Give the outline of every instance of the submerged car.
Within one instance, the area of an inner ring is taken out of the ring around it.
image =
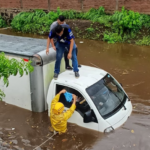
[[[110,132],[123,125],[131,114],[132,112],[132,106],[131,102],[123,88],[121,84],[111,75],[105,71],[101,69],[96,68],[82,65],[80,69],[80,78],[76,79],[73,72],[69,71],[62,72],[59,76],[58,80],[52,80],[49,87],[47,99],[48,106],[48,110],[50,110],[51,103],[55,95],[61,91],[62,89],[66,89],[69,92],[75,94],[78,98],[77,106],[75,111],[71,118],[67,122],[73,123],[86,128],[96,130],[102,132]],[[64,95],[61,95],[60,100],[64,105],[65,107],[65,111],[73,104],[71,103],[66,101]]]

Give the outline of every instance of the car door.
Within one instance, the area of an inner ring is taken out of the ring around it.
[[[75,89],[74,88],[63,85],[57,84],[56,82],[56,85],[55,94],[59,93],[62,89],[66,89],[69,92],[76,95],[78,100],[80,101],[76,103],[76,109],[73,114],[71,118],[68,121],[68,122],[76,124],[82,127],[84,127],[90,129],[97,130],[98,132],[98,121],[96,116],[94,110],[92,110],[92,109],[85,97],[84,97],[82,93]],[[59,101],[63,103],[65,107],[64,111],[66,111],[71,107],[72,103],[67,102],[63,94],[62,94]],[[84,120],[85,113],[89,111],[93,112],[92,113],[92,121],[88,122],[85,123]]]

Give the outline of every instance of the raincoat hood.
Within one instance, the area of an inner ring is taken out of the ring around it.
[[[53,110],[54,114],[59,114],[63,112],[64,108],[64,107],[63,103],[59,102],[57,102],[54,107]]]

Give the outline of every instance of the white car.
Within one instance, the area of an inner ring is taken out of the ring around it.
[[[50,109],[51,103],[54,97],[57,93],[63,89],[65,89],[69,92],[73,94],[77,95],[80,100],[81,101],[77,102],[77,106],[75,111],[72,116],[68,121],[68,122],[73,123],[86,128],[96,130],[102,132],[110,132],[124,124],[128,118],[131,114],[132,110],[132,105],[130,100],[121,85],[117,82],[115,78],[105,71],[100,69],[82,65],[80,69],[80,78],[76,79],[74,76],[74,73],[70,71],[66,71],[60,74],[57,80],[52,80],[50,84],[47,97],[48,109],[49,111]],[[73,104],[66,101],[64,95],[61,95],[60,100],[64,105],[65,107],[65,111]]]

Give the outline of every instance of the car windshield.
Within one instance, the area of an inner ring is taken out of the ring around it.
[[[120,86],[115,79],[108,74],[105,77],[93,85],[87,88],[86,90],[88,94],[94,103],[102,117],[105,119],[111,116],[115,113],[121,109],[124,104],[126,100],[126,95]]]

